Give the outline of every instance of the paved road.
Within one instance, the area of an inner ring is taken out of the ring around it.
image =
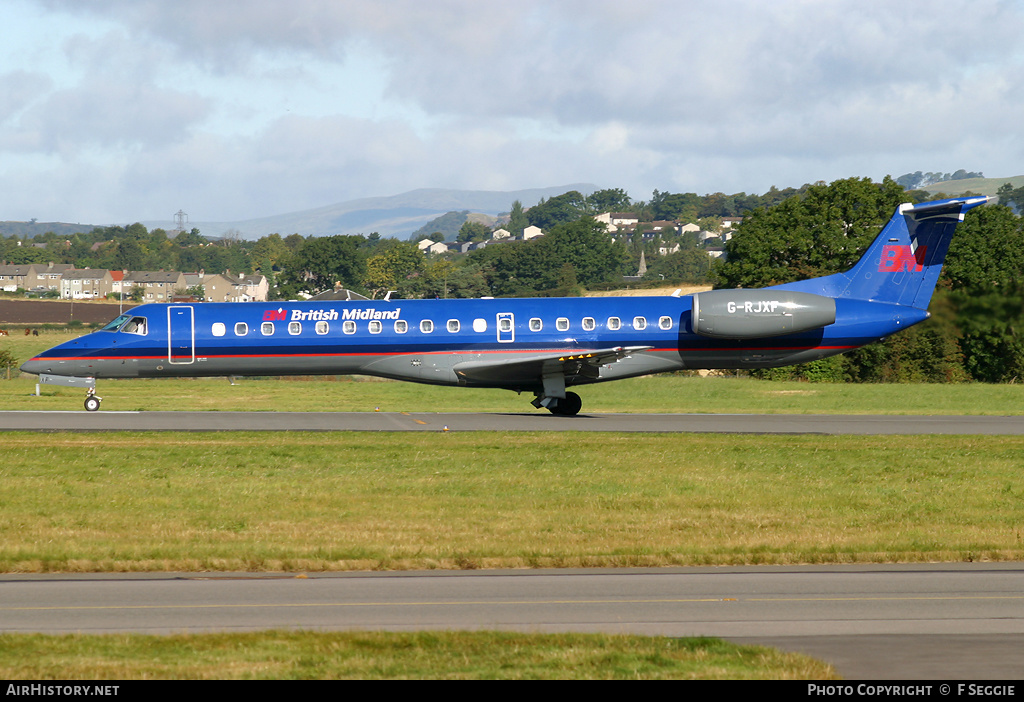
[[[275,627],[331,630],[499,629],[533,631],[595,631],[677,636],[707,635],[801,651],[833,663],[844,677],[878,679],[1020,679],[1024,674],[1024,564],[972,564],[505,571],[449,571],[329,574],[306,577],[253,575],[0,575],[0,632],[164,632],[261,629]]]
[[[305,430],[310,431],[444,431],[530,431],[702,432],[784,434],[965,434],[1024,435],[1024,416],[783,415],[657,414],[599,414],[559,417],[544,413],[512,414],[463,413],[199,412],[89,412],[81,411],[26,411],[0,412],[0,430],[71,431],[171,431]]]

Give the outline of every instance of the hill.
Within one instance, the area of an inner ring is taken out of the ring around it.
[[[570,184],[562,186],[511,191],[476,191],[441,189],[420,189],[397,195],[357,199],[315,209],[250,220],[231,222],[192,221],[189,226],[198,228],[205,236],[218,237],[231,230],[238,231],[243,239],[254,239],[276,232],[284,236],[294,233],[311,236],[370,233],[375,231],[384,236],[405,238],[430,221],[448,212],[465,210],[492,215],[508,211],[516,199],[526,207],[534,206],[541,198],[549,198],[573,190],[588,194],[598,189],[593,184]],[[159,227],[170,230],[174,226],[172,221],[143,222],[149,228]]]
[[[969,192],[992,196],[996,195],[998,188],[1009,182],[1015,189],[1024,186],[1024,175],[1001,178],[972,178],[944,181],[931,184],[924,188],[929,193],[944,193],[950,196],[954,196]]]
[[[34,222],[3,221],[0,224],[0,235],[7,237],[15,235],[20,238],[31,237],[49,232],[53,232],[60,236],[69,238],[76,233],[87,233],[93,230],[94,225],[86,225],[55,222]]]

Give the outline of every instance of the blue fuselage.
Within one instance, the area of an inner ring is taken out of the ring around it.
[[[641,349],[589,373],[565,377],[568,386],[682,369],[771,367],[816,360],[870,343],[925,319],[928,313],[912,307],[859,300],[836,299],[835,323],[803,332],[750,339],[715,339],[693,332],[692,297],[650,297],[416,300],[325,302],[150,304],[131,309],[118,323],[53,348],[26,362],[23,371],[63,376],[109,378],[180,376],[362,374],[433,384],[482,386],[537,391],[542,380],[515,373],[493,373],[486,378],[458,373],[456,367],[468,363],[516,364],[517,360],[543,355],[622,347]]]

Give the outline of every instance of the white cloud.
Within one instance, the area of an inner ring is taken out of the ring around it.
[[[23,179],[11,166],[0,166],[0,186],[40,217],[35,202],[64,203],[59,216],[74,219],[85,210],[130,219],[164,216],[164,210],[204,210],[203,219],[253,217],[421,187],[514,188],[584,181],[626,189],[642,200],[653,190],[758,191],[821,179],[961,167],[997,175],[1016,175],[1023,152],[1017,117],[1022,111],[1024,15],[1019,5],[994,1],[922,0],[888,3],[853,0],[737,0],[717,2],[666,0],[519,0],[512,2],[377,0],[225,0],[217,3],[195,0],[21,0],[16,14],[30,45],[58,45],[57,56],[6,57],[7,72],[0,77],[0,156],[40,177]],[[53,169],[63,171],[53,182],[79,188],[51,201],[26,189]]]

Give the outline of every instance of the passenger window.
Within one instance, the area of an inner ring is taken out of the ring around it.
[[[645,317],[639,316],[633,319],[633,326],[635,330],[644,330],[647,325],[647,321]]]
[[[606,325],[608,329],[613,331],[621,329],[621,322],[620,318],[616,317],[609,317],[607,321]]]
[[[326,321],[318,321],[315,325],[315,332],[319,335],[326,335],[329,331],[329,323]]]
[[[396,333],[403,334],[407,332],[408,328],[408,323],[404,320],[397,320],[394,325],[394,329]]]
[[[238,336],[245,336],[248,330],[246,323],[239,322],[235,324],[234,333]]]
[[[432,333],[433,329],[433,324],[432,320],[425,320],[420,321],[420,331],[423,333]]]
[[[212,325],[212,332],[213,336],[217,337],[221,337],[225,335],[226,331],[226,327],[224,323],[217,322]]]
[[[261,331],[263,335],[268,336],[273,335],[275,331],[274,323],[270,322],[263,322],[261,325]]]
[[[343,321],[343,332],[346,334],[354,334],[356,331],[356,325],[355,321],[349,320]]]
[[[659,320],[659,327],[664,330],[670,330],[672,327],[672,318],[668,316],[662,316]]]
[[[487,331],[487,322],[483,319],[478,318],[473,320],[473,331],[478,333],[482,333]]]
[[[500,332],[510,332],[512,329],[512,320],[507,317],[503,317],[498,320],[498,327]]]
[[[382,323],[378,320],[374,320],[369,322],[369,332],[372,334],[377,334],[381,333],[382,329]]]
[[[561,317],[556,320],[556,329],[563,332],[568,330],[570,325],[568,318]]]
[[[453,333],[458,333],[460,329],[460,324],[459,320],[454,319],[450,319],[447,323],[447,328],[448,332]]]
[[[530,331],[537,332],[541,331],[543,327],[542,319],[538,318],[531,318],[529,321],[529,327]]]
[[[296,321],[289,323],[288,328],[289,334],[293,335],[297,335],[301,333],[301,323]]]
[[[583,329],[587,331],[591,331],[595,329],[596,323],[594,319],[590,317],[585,317],[582,321],[582,325]]]

